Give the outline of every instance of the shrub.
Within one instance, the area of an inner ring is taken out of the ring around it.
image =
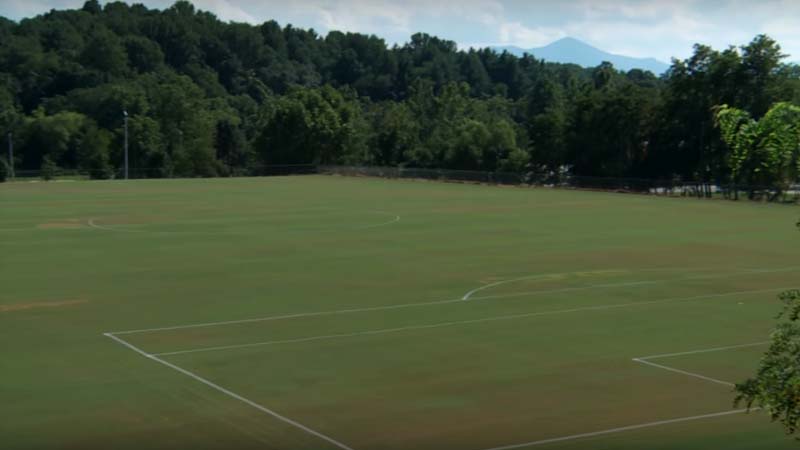
[[[47,156],[45,156],[42,161],[41,168],[41,178],[46,181],[52,180],[56,175],[58,170],[58,166]]]

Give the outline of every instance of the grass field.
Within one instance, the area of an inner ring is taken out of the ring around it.
[[[166,180],[119,182],[15,183],[0,185],[0,281],[0,447],[11,449],[371,449],[472,450],[505,449],[792,449],[798,446],[763,415],[732,412],[732,383],[752,374],[780,306],[775,295],[783,288],[798,287],[800,235],[794,227],[799,209],[784,206],[588,192],[315,176],[248,179]]]

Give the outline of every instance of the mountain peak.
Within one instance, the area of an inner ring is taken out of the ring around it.
[[[570,36],[566,36],[555,41],[548,45],[562,44],[566,43],[571,44],[578,44],[586,46],[592,46],[580,40]]]
[[[625,71],[636,69],[648,70],[657,75],[664,73],[669,67],[669,65],[654,58],[639,58],[609,53],[573,37],[568,36],[559,39],[543,47],[526,49],[512,46],[498,47],[492,48],[520,56],[527,52],[537,58],[552,62],[576,64],[585,67],[594,67],[605,61],[611,62],[616,68]]]

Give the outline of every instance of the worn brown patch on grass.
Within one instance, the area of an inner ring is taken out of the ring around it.
[[[0,305],[0,313],[15,312],[33,309],[48,308],[56,308],[84,304],[88,303],[88,300],[82,299],[76,300],[57,301],[47,302],[32,302]]]
[[[38,224],[36,227],[38,229],[74,229],[81,228],[84,226],[79,219],[60,219],[60,220]]]

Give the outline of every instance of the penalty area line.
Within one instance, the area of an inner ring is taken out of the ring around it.
[[[485,450],[510,450],[538,446],[567,441],[606,435],[648,428],[680,423],[727,416],[748,412],[748,409],[738,409],[736,410],[726,411],[701,415],[691,416],[665,420],[645,423],[627,426],[592,432],[571,435],[523,443],[490,448]],[[756,408],[751,409],[756,411]]]
[[[722,385],[730,387],[734,387],[736,385],[733,383],[721,380],[695,373],[686,371],[663,365],[658,364],[642,359],[637,358],[633,358],[632,361],[660,369],[684,375],[703,380]]]
[[[656,368],[672,372],[731,387],[735,387],[735,383],[730,382],[687,371],[664,365],[652,362],[651,360],[690,355],[700,354],[752,347],[765,345],[769,343],[768,341],[762,341],[760,342],[712,348],[698,350],[647,356],[643,357],[631,358],[634,362],[650,366]]]
[[[345,444],[278,413],[268,408],[214,383],[190,371],[162,359],[155,355],[146,352],[112,333],[103,333],[103,335],[147,358],[163,365],[195,380],[223,394],[246,404],[270,416],[329,443],[342,450],[355,450]]]
[[[673,353],[654,355],[635,358],[641,360],[648,360],[681,356],[714,352],[758,346],[769,344],[769,341],[761,341],[759,342],[719,347],[697,350]]]
[[[169,356],[194,353],[229,350],[245,348],[291,344],[366,336],[371,336],[467,325],[554,315],[593,311],[599,311],[633,307],[721,298],[749,294],[781,291],[787,288],[745,291],[736,291],[687,297],[676,297],[647,301],[613,304],[545,311],[485,317],[481,318],[419,325],[411,325],[402,327],[365,330],[338,334],[310,336],[283,340],[277,340],[189,349],[158,353],[153,356]]]
[[[373,212],[384,215],[389,216],[394,216],[391,220],[377,224],[372,225],[368,225],[356,228],[356,230],[363,230],[375,228],[390,225],[401,221],[401,217],[398,215],[381,211],[373,211]]]

